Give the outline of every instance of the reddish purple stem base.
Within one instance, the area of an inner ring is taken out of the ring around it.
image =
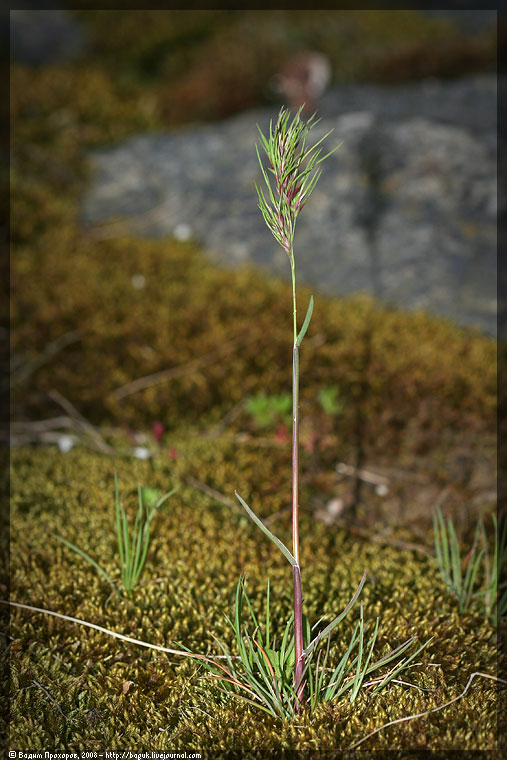
[[[302,590],[300,570],[298,566],[294,564],[293,568],[294,606],[294,626],[295,648],[295,662],[294,687],[297,697],[295,708],[295,712],[300,712],[303,702],[304,685],[303,678],[303,674],[305,663],[303,651],[302,607]]]

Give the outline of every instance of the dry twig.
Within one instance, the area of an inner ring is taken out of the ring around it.
[[[68,718],[64,713],[58,703],[45,687],[42,684],[35,680],[33,680],[31,685],[27,687],[27,689],[34,688],[38,688],[44,692],[48,698],[55,706],[61,715],[66,721]]]
[[[211,661],[212,658],[205,655],[194,654],[186,651],[177,650],[154,644],[133,638],[105,628],[96,624],[53,611],[7,600],[0,600],[0,604],[8,605],[14,607],[34,612],[38,612],[93,629],[117,639],[140,646],[154,650],[185,657],[207,661]],[[213,660],[220,659],[228,659],[228,656],[214,655]]]
[[[473,672],[469,678],[464,690],[456,697],[445,703],[436,707],[420,713],[404,717],[387,723],[371,732],[360,740],[356,742],[349,747],[350,750],[355,749],[365,741],[382,730],[391,726],[426,716],[432,713],[445,708],[449,706],[465,696],[475,677],[481,677],[495,681],[503,684],[507,684],[506,680],[481,672]]]
[[[60,406],[65,410],[74,421],[77,427],[88,435],[94,441],[96,446],[102,453],[109,454],[114,454],[114,449],[106,443],[96,428],[84,418],[76,408],[57,390],[54,389],[49,392],[49,396]]]
[[[397,548],[418,552],[427,556],[433,556],[433,553],[423,545],[405,541],[380,534],[374,534],[367,530],[352,524],[348,523],[343,525],[344,529],[357,535],[377,543],[391,545]]]
[[[113,399],[118,400],[159,384],[163,383],[175,378],[191,374],[205,367],[215,363],[223,359],[223,356],[229,353],[240,343],[244,336],[244,332],[227,342],[222,344],[217,348],[203,355],[184,364],[141,377],[118,388],[110,394]]]
[[[58,353],[65,348],[81,339],[81,334],[77,331],[70,331],[47,344],[40,356],[35,359],[24,362],[13,369],[11,377],[11,388],[27,380],[37,369],[46,364]]]
[[[336,465],[337,472],[344,475],[358,478],[373,485],[380,485],[387,486],[389,479],[383,476],[364,469],[360,469],[342,462],[341,462]]]
[[[233,511],[243,515],[243,511],[235,501],[213,488],[200,481],[192,476],[188,476],[185,481],[190,485],[196,488],[207,495],[232,509]]]
[[[243,510],[238,507],[237,503],[225,495],[213,488],[203,483],[192,476],[188,476],[185,481],[190,485],[200,490],[212,498],[231,508],[235,512],[243,516],[244,514]],[[263,524],[268,525],[289,509],[289,504],[287,507],[263,519]]]

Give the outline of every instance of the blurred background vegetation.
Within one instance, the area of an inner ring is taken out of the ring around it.
[[[146,109],[170,125],[200,119],[223,118],[242,109],[254,107],[270,99],[268,82],[290,56],[301,50],[316,50],[326,55],[331,63],[334,83],[365,82],[397,83],[431,76],[450,77],[494,69],[496,62],[496,34],[490,30],[477,36],[465,35],[452,19],[433,18],[414,11],[244,11],[133,11],[122,13],[112,10],[76,11],[77,16],[86,27],[90,41],[89,54],[98,68],[107,70],[121,92],[128,96],[143,90]]]
[[[30,421],[58,414],[52,391],[56,389],[95,425],[123,426],[125,430],[147,429],[160,420],[167,430],[216,423],[247,395],[287,393],[287,338],[283,316],[290,307],[285,286],[252,272],[226,272],[211,265],[192,244],[121,237],[96,241],[79,224],[79,199],[88,179],[87,151],[143,131],[182,128],[188,124],[225,118],[242,110],[278,102],[269,81],[293,53],[310,48],[324,53],[331,62],[333,83],[376,82],[395,84],[430,77],[450,77],[495,70],[497,34],[489,28],[471,34],[454,19],[412,10],[367,11],[71,10],[84,35],[84,46],[73,60],[30,65],[13,60],[11,70],[11,184],[13,411],[15,420]],[[313,321],[315,348],[309,341],[303,361],[302,403],[319,418],[318,391],[333,385],[339,386],[341,414],[326,425],[331,436],[322,466],[336,462],[337,450],[345,457],[359,446],[374,456],[394,457],[405,451],[421,454],[442,445],[448,453],[459,434],[492,429],[495,416],[495,343],[444,321],[384,311],[381,320],[370,301],[333,302],[322,299]],[[205,355],[213,358],[169,382],[120,398],[116,391],[136,378],[184,366]],[[149,288],[136,291],[132,277],[145,276]],[[239,430],[251,423],[246,415],[233,421]]]

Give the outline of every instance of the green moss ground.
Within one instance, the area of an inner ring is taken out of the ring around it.
[[[261,606],[267,574],[271,577],[275,619],[284,624],[290,610],[291,582],[287,563],[247,519],[188,485],[191,476],[229,496],[237,489],[263,517],[282,511],[271,527],[289,541],[290,451],[282,429],[259,430],[240,402],[258,392],[277,394],[290,391],[290,294],[287,285],[248,271],[230,272],[214,267],[194,245],[118,237],[101,239],[79,228],[78,200],[87,180],[86,151],[142,130],[225,115],[262,101],[267,71],[257,65],[300,45],[335,51],[336,31],[357,42],[333,63],[336,80],[370,79],[373,69],[388,82],[391,50],[401,27],[413,62],[438,59],[434,50],[447,50],[447,63],[459,60],[461,39],[449,25],[424,22],[409,12],[386,12],[375,21],[354,15],[313,27],[304,11],[270,25],[276,39],[266,38],[252,16],[217,11],[165,16],[175,35],[170,50],[156,44],[163,31],[150,11],[115,23],[110,11],[80,12],[93,40],[88,55],[75,64],[33,70],[15,65],[11,74],[12,157],[11,260],[13,369],[23,370],[12,388],[13,422],[34,421],[63,414],[49,394],[55,388],[98,428],[117,452],[112,458],[90,449],[90,438],[64,456],[55,446],[25,445],[12,451],[12,599],[83,618],[156,644],[179,641],[203,653],[212,647],[212,632],[231,642],[222,614],[230,611],[238,575],[245,572],[253,602]],[[12,613],[11,747],[18,749],[174,749],[225,750],[345,749],[381,723],[440,704],[460,693],[472,671],[496,672],[494,630],[478,616],[458,617],[455,603],[445,595],[431,561],[423,555],[357,538],[345,520],[329,528],[314,519],[315,510],[342,493],[333,468],[339,460],[381,468],[393,476],[387,500],[365,489],[358,496],[357,523],[371,534],[390,525],[394,537],[430,545],[430,508],[445,489],[446,509],[458,515],[464,535],[478,513],[490,511],[495,469],[496,347],[492,340],[425,315],[390,312],[365,298],[339,301],[319,297],[301,355],[301,455],[302,557],[306,611],[312,620],[343,608],[366,568],[370,579],[363,593],[369,625],[382,615],[381,649],[416,632],[421,640],[435,636],[411,679],[429,692],[396,685],[376,698],[363,694],[357,703],[328,706],[290,726],[221,696],[196,665],[134,647],[53,618],[21,612]],[[113,530],[113,472],[131,510],[137,482],[166,490],[178,483],[182,487],[157,517],[143,582],[130,599],[119,598],[82,560],[52,539],[57,532],[93,554],[117,579]],[[476,681],[467,696],[450,708],[382,732],[362,748],[494,749],[497,690],[492,682]],[[137,434],[147,435],[157,420],[166,426],[161,447],[149,463],[131,458]],[[117,390],[133,380],[166,369],[176,370],[172,379],[120,399]],[[343,414],[326,416],[316,401],[320,388],[339,385]],[[226,77],[243,73],[245,102],[231,103],[222,93],[239,90]],[[73,331],[79,338],[52,356],[47,347]],[[488,64],[495,44],[485,39],[474,70]],[[203,94],[197,86],[203,61],[213,60]],[[353,627],[352,616],[339,632],[336,654]],[[135,274],[145,276],[145,290],[131,286]],[[298,302],[306,304],[310,291],[300,288]],[[423,55],[430,39],[433,56]]]
[[[14,611],[12,621],[12,705],[11,746],[18,749],[159,749],[256,750],[301,749],[342,750],[384,722],[429,708],[457,696],[474,670],[495,673],[496,651],[493,629],[476,616],[459,617],[454,602],[444,594],[432,563],[411,553],[356,540],[341,530],[324,528],[305,515],[302,523],[305,608],[312,622],[345,606],[365,567],[370,579],[362,595],[369,624],[379,615],[383,621],[379,647],[399,643],[415,633],[422,640],[435,637],[409,679],[429,692],[396,685],[377,697],[362,695],[358,702],[323,707],[312,719],[303,716],[296,727],[271,718],[231,698],[223,698],[194,664],[128,645],[96,632],[34,613]],[[54,532],[66,536],[101,561],[108,572],[116,578],[114,534],[112,528],[112,474],[118,470],[123,495],[131,494],[131,508],[137,481],[166,489],[176,483],[185,469],[180,458],[178,468],[158,459],[150,464],[129,460],[114,460],[78,449],[63,457],[53,449],[18,450],[13,453],[12,574],[13,598],[77,617],[153,643],[167,645],[179,640],[198,652],[213,651],[212,632],[232,644],[222,613],[230,611],[238,575],[244,571],[254,603],[260,608],[268,571],[272,582],[273,619],[283,623],[290,612],[290,567],[248,520],[184,485],[158,516],[142,583],[129,600],[117,597],[93,569],[53,539]],[[492,682],[477,681],[462,701],[423,720],[407,723],[380,733],[363,748],[495,749],[496,689]],[[224,446],[192,446],[184,453],[206,471],[235,460],[236,482],[248,496],[247,473],[259,469],[259,455]],[[341,627],[338,640],[342,645],[354,622],[352,614]],[[288,519],[275,522],[278,534],[288,542]],[[126,695],[121,692],[126,681],[133,682]]]

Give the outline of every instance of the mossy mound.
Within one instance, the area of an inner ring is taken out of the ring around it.
[[[278,438],[289,435],[287,426],[258,429],[242,403],[261,392],[271,395],[291,392],[290,287],[250,271],[231,272],[215,267],[191,244],[120,239],[91,241],[69,225],[41,236],[40,245],[19,247],[11,281],[17,295],[13,305],[12,349],[22,375],[11,389],[16,419],[35,420],[62,415],[50,393],[55,389],[94,425],[112,430],[111,435],[131,436],[150,431],[156,421],[164,424],[164,450],[177,446],[180,437],[213,435],[217,424],[223,435],[248,437],[252,445],[276,447]],[[383,309],[365,297],[342,301],[317,297],[312,322],[301,351],[301,439],[303,447],[303,481],[326,497],[332,494],[324,476],[340,461],[392,468],[396,465],[425,472],[438,490],[451,485],[451,500],[475,499],[474,514],[485,508],[480,494],[494,488],[495,446],[496,347],[494,341],[423,314],[409,315]],[[289,447],[280,449],[284,464],[274,479],[259,477],[277,501],[285,497],[277,491],[280,484],[289,481]],[[320,390],[339,387],[340,415],[325,414],[318,402]],[[70,334],[75,340],[56,355],[47,354],[54,342]],[[299,303],[306,305],[310,291],[299,288]],[[141,274],[146,285],[140,291],[131,284]],[[215,479],[215,473],[205,473],[202,480]],[[38,268],[38,279],[30,274]]]
[[[22,749],[90,750],[127,749],[209,750],[214,756],[230,750],[343,750],[382,724],[441,704],[460,694],[474,670],[495,674],[496,645],[493,628],[477,616],[458,616],[456,605],[444,591],[433,563],[410,552],[378,547],[356,539],[342,530],[325,528],[304,515],[301,528],[305,609],[312,622],[344,608],[366,567],[370,578],[362,594],[368,626],[380,615],[382,621],[379,652],[416,634],[422,642],[433,636],[418,665],[405,678],[416,686],[393,684],[376,698],[363,692],[357,702],[323,706],[312,718],[303,714],[295,726],[269,717],[234,699],[221,695],[196,664],[120,642],[101,633],[36,613],[13,611],[11,626],[12,702],[11,747]],[[272,582],[272,619],[284,624],[291,610],[291,570],[284,559],[247,518],[216,503],[183,482],[184,462],[193,459],[201,471],[225,466],[239,453],[227,443],[211,447],[191,445],[182,454],[177,467],[158,457],[150,463],[110,458],[76,449],[64,456],[52,449],[18,450],[13,453],[12,508],[12,599],[73,616],[155,644],[173,647],[178,640],[199,653],[214,651],[213,633],[233,645],[223,614],[231,612],[237,576],[246,573],[248,591],[257,610],[262,610],[267,574]],[[372,737],[361,749],[494,749],[496,740],[496,688],[493,682],[477,678],[469,692],[452,706],[420,720],[399,724]],[[95,557],[116,581],[118,577],[113,520],[113,471],[118,471],[121,493],[131,513],[137,481],[166,490],[180,481],[182,486],[156,517],[147,565],[137,588],[129,599],[113,593],[92,567],[53,538],[61,534]],[[259,459],[258,454],[244,451],[237,465],[242,477],[233,483],[249,498]],[[340,626],[332,652],[336,659],[358,617],[355,609]],[[273,527],[283,540],[288,540],[289,522],[281,517]]]
[[[246,270],[234,273],[214,267],[193,246],[169,241],[152,243],[128,238],[94,242],[66,227],[45,235],[38,250],[26,247],[17,252],[12,284],[17,296],[13,304],[13,353],[25,352],[34,361],[47,344],[73,330],[82,336],[64,356],[37,369],[36,379],[39,392],[57,387],[72,400],[78,400],[94,422],[124,422],[146,425],[159,418],[172,427],[178,419],[197,420],[214,405],[231,405],[253,389],[275,394],[286,389],[290,373],[291,296],[289,286]],[[399,426],[416,415],[440,429],[451,421],[466,428],[473,421],[491,423],[495,413],[495,343],[469,330],[461,330],[439,319],[384,310],[365,297],[342,301],[317,296],[311,327],[301,354],[302,393],[311,398],[320,384],[335,382],[342,388],[343,400],[350,413],[352,399],[367,395],[371,405],[364,414],[384,426]],[[125,395],[118,390],[130,381],[163,370],[181,368],[181,376]],[[298,292],[299,303],[306,306],[311,291],[301,287]],[[138,291],[132,283],[139,274],[146,285]],[[28,276],[38,264],[39,278]],[[392,407],[392,418],[388,420],[386,410]],[[22,403],[15,391],[13,400]]]

